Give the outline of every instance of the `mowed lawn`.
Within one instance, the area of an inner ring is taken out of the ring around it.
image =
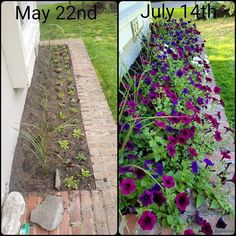
[[[225,110],[228,121],[231,127],[234,127],[235,123],[235,43],[234,45],[235,37],[235,17],[226,17],[222,18],[203,20],[199,20],[195,21],[198,29],[201,33],[201,37],[206,40],[205,47],[208,58],[210,62],[217,85],[221,87],[221,97],[225,104]],[[187,20],[194,20],[194,16],[190,14],[194,7],[187,7],[187,16],[188,17],[184,18],[184,8],[174,8],[173,18],[177,19],[182,18],[186,21]]]
[[[107,13],[97,14],[97,19],[95,20],[86,19],[72,20],[56,20],[57,17],[62,10],[55,10],[58,5],[66,7],[68,6],[68,2],[63,3],[48,5],[39,5],[38,9],[50,9],[49,18],[46,23],[40,23],[41,40],[50,39],[54,34],[57,39],[64,38],[82,38],[88,51],[88,53],[94,66],[106,98],[115,120],[117,120],[117,13]],[[70,13],[65,10],[62,16],[67,17]],[[57,25],[63,29],[64,33],[56,26]]]

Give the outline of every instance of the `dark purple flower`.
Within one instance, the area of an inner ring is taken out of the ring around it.
[[[187,88],[185,88],[182,90],[182,94],[186,94],[190,92],[189,91]]]
[[[148,85],[150,85],[152,81],[152,78],[148,77],[145,79],[145,84]]]
[[[128,141],[126,144],[126,149],[132,151],[133,151],[135,146],[133,142],[132,141]]]
[[[136,190],[136,186],[135,181],[131,178],[125,178],[127,179],[123,179],[120,184],[121,194],[124,195],[128,195]]]
[[[124,129],[127,130],[128,130],[130,126],[127,122],[125,125],[124,123]]]
[[[171,126],[167,125],[166,127],[166,131],[169,132],[173,132],[174,130]]]
[[[154,191],[152,192],[153,194],[153,199],[154,203],[156,203],[159,207],[166,202],[166,199],[163,193],[164,192],[158,191]]]
[[[184,231],[184,235],[196,235],[192,229],[187,229]]]
[[[180,69],[178,69],[176,73],[176,74],[178,77],[182,77],[183,75],[183,71]]]
[[[213,166],[214,164],[215,163],[211,162],[212,161],[207,158],[205,158],[204,161],[206,163],[206,167],[209,166]]]
[[[151,70],[150,73],[153,77],[154,76],[157,74],[157,71],[155,70]]]
[[[230,151],[228,150],[223,150],[221,151],[222,159],[231,159],[230,155]]]
[[[160,121],[156,120],[154,122],[157,127],[161,128],[165,128],[166,127],[166,123],[164,121]]]
[[[197,99],[198,104],[201,105],[204,103],[203,98],[199,97]]]
[[[138,121],[135,122],[134,130],[136,133],[140,133],[140,131],[142,127],[142,123]]]
[[[212,235],[213,233],[211,226],[206,220],[203,220],[202,224],[201,225],[201,232],[205,234],[206,235]]]
[[[136,102],[131,100],[132,101],[128,101],[126,102],[127,106],[129,106],[131,108],[136,108],[137,107],[137,103]]]
[[[119,174],[123,174],[128,172],[132,172],[131,169],[131,167],[121,166],[119,168]]]
[[[163,176],[162,179],[163,185],[167,188],[173,188],[175,186],[175,182],[173,177],[171,176]]]
[[[187,193],[185,192],[181,192],[183,193],[178,193],[175,200],[176,200],[176,204],[178,208],[181,212],[184,212],[189,204],[190,204],[190,201]]]
[[[133,172],[137,179],[141,179],[146,175],[144,171],[142,169],[138,168],[134,168],[133,171]]]
[[[143,212],[142,216],[139,218],[138,223],[142,229],[143,230],[152,230],[157,221],[157,218],[155,214],[154,214],[150,211],[146,211],[144,212]]]
[[[177,142],[182,145],[185,144],[186,144],[187,140],[187,138],[185,136],[181,135],[179,136],[177,136]]]
[[[159,161],[156,165],[156,172],[160,175],[164,174],[163,173],[163,169],[164,169],[161,161]]]
[[[169,156],[172,157],[176,154],[176,149],[174,145],[172,144],[167,144],[166,150],[167,150]]]
[[[195,216],[195,220],[196,224],[201,225],[203,221],[203,219],[201,216],[200,218],[199,211],[196,211]]]
[[[180,120],[183,124],[188,125],[192,120],[190,117],[186,116],[182,116],[181,118],[180,116]]]
[[[144,165],[144,169],[148,170],[151,169],[152,169],[152,164],[153,166],[154,162],[153,160],[145,160],[144,163],[143,167]],[[150,169],[150,167],[151,167],[151,168]]]
[[[128,154],[127,158],[128,157],[130,159],[137,159],[138,157],[138,155],[132,154]]]
[[[151,191],[145,189],[141,196],[139,198],[143,205],[143,206],[147,206],[153,203],[153,195]]]
[[[192,167],[192,172],[196,174],[197,172],[198,174],[198,166],[197,161],[193,161],[191,165]]]
[[[219,228],[225,229],[227,225],[223,220],[222,217],[220,217],[217,222],[216,227]]]
[[[150,191],[153,191],[151,192],[156,191],[160,191],[161,190],[161,186],[160,188],[159,184],[155,184],[151,187]]]
[[[165,112],[159,111],[161,112],[156,112],[156,116],[165,116],[167,114]]]

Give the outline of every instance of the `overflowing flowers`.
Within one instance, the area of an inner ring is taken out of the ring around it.
[[[228,212],[232,210],[227,198],[222,192],[221,179],[225,178],[224,182],[229,181],[235,183],[235,175],[231,175],[229,180],[224,176],[226,172],[219,174],[213,181],[209,178],[217,165],[213,165],[216,160],[209,157],[218,145],[221,144],[221,164],[225,166],[225,160],[230,160],[230,151],[222,148],[223,132],[220,126],[222,115],[220,111],[208,110],[211,106],[224,104],[220,96],[221,88],[212,84],[213,78],[209,78],[210,66],[208,60],[201,55],[204,50],[204,43],[199,40],[199,32],[193,22],[171,20],[169,22],[161,21],[150,25],[150,36],[143,38],[142,44],[143,48],[139,56],[124,76],[120,79],[119,110],[119,154],[120,210],[122,214],[133,213],[138,214],[138,223],[143,230],[152,230],[157,221],[160,226],[170,227],[179,233],[183,231],[185,235],[194,235],[200,232],[207,235],[212,235],[211,225],[196,212],[195,219],[198,228],[189,228],[187,223],[180,220],[181,214],[185,214],[192,198],[198,207],[205,202],[211,207],[218,208],[223,212]],[[220,218],[216,226],[220,228],[226,227]],[[234,132],[231,128],[225,127],[226,132]]]

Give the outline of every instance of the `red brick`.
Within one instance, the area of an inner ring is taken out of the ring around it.
[[[94,222],[92,208],[84,210],[82,210],[82,216],[81,233],[83,235],[91,235],[95,234],[95,231]]]
[[[63,205],[64,209],[67,209],[69,205],[68,194],[68,192],[66,191],[62,192],[60,192],[61,197],[62,195],[63,201]]]
[[[51,235],[59,235],[59,228],[56,229],[52,231],[49,231],[48,234]]]
[[[37,203],[37,195],[34,193],[32,193],[28,195],[27,208],[26,217],[26,221],[29,221],[30,220],[30,216],[32,209],[34,209],[36,207]]]
[[[69,215],[67,210],[65,209],[64,208],[64,212],[63,216],[62,221],[59,227],[59,231],[60,235],[64,235],[69,234]]]
[[[71,224],[74,224],[79,222],[80,220],[81,222],[80,206],[80,198],[78,193],[77,195],[73,195],[70,203],[70,209],[71,213],[70,216]]]
[[[81,226],[73,226],[72,225],[71,230],[72,235],[81,235]]]
[[[91,208],[92,204],[92,203],[89,191],[83,191],[85,190],[81,191],[81,206],[82,210],[86,209]]]

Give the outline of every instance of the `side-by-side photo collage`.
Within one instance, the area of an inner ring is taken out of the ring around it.
[[[235,1],[1,1],[1,234],[6,235],[234,235],[235,231]]]

